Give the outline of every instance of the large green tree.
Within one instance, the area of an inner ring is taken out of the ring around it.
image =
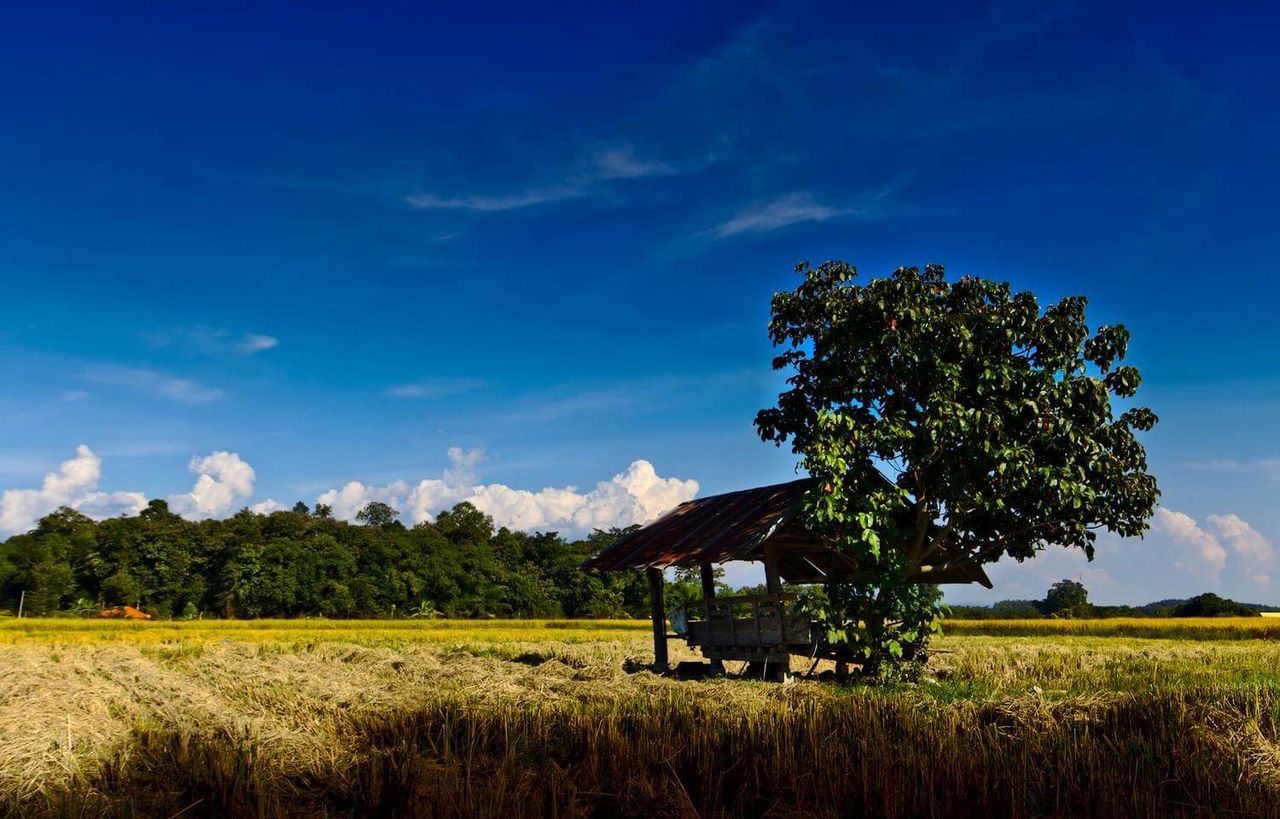
[[[1122,364],[1131,334],[1121,325],[1088,328],[1083,297],[1068,297],[1043,309],[1033,293],[1012,291],[1009,284],[975,277],[949,279],[941,266],[898,269],[889,276],[858,283],[854,266],[833,260],[816,267],[799,264],[800,286],[773,296],[769,335],[783,349],[773,367],[792,372],[776,407],[760,410],[755,423],[763,440],[791,444],[806,472],[818,479],[805,508],[808,523],[856,561],[857,575],[832,585],[824,613],[832,641],[851,642],[870,673],[921,653],[935,619],[938,594],[926,584],[929,559],[945,553],[951,563],[987,564],[1002,558],[1028,559],[1049,544],[1077,547],[1092,559],[1098,529],[1128,536],[1143,534],[1159,493],[1135,432],[1150,430],[1158,419],[1149,409],[1129,405],[1141,382],[1137,369]]]
[[[1088,603],[1088,593],[1086,588],[1082,583],[1068,579],[1064,579],[1053,584],[1047,592],[1043,605],[1044,611],[1049,614],[1069,613],[1076,609],[1084,608]]]

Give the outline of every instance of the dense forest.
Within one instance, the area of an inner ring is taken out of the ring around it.
[[[586,574],[577,569],[579,562],[613,542],[624,530],[596,531],[583,540],[568,540],[555,533],[531,534],[495,528],[492,519],[464,502],[431,522],[405,528],[386,504],[372,503],[359,514],[359,525],[336,520],[323,505],[312,511],[300,502],[291,510],[262,515],[245,510],[225,520],[189,521],[171,512],[163,500],[154,500],[139,515],[96,521],[74,510],[62,508],[41,519],[35,529],[0,543],[0,610],[16,611],[20,595],[25,592],[24,612],[34,616],[65,612],[93,614],[105,606],[135,605],[159,618],[209,616],[242,618],[318,616],[331,617],[647,617],[647,588],[641,573]],[[673,590],[675,600],[696,586],[696,580],[681,576]]]
[[[153,500],[139,515],[97,521],[66,507],[43,517],[34,529],[0,543],[0,614],[15,612],[21,595],[25,615],[93,614],[109,606],[134,605],[158,618],[241,618],[317,616],[339,618],[434,617],[468,618],[513,617],[622,618],[649,616],[647,585],[641,572],[583,573],[577,567],[587,557],[608,546],[628,530],[597,530],[584,539],[569,540],[556,533],[528,533],[495,527],[491,518],[464,502],[430,522],[406,528],[387,504],[372,503],[359,513],[356,525],[335,519],[323,504],[312,510],[300,502],[290,510],[263,515],[247,510],[225,520],[189,521],[171,512],[164,500]],[[948,616],[966,619],[1145,616],[1252,616],[1269,606],[1236,603],[1208,593],[1189,600],[1163,600],[1140,607],[1091,605],[1083,585],[1066,579],[1049,590],[1044,600],[1004,600],[989,607],[953,605]],[[669,606],[701,595],[697,571],[677,571],[666,589]],[[822,595],[821,588],[805,588],[801,596]],[[739,591],[765,593],[763,587]]]

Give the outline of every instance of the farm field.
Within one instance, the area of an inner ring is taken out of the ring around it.
[[[920,683],[877,688],[804,681],[782,686],[738,679],[679,681],[642,671],[652,654],[645,621],[214,621],[131,623],[60,619],[0,620],[0,809],[24,815],[281,815],[720,816],[1056,816],[1277,815],[1280,811],[1280,644],[1271,621],[1250,620],[950,621]],[[672,640],[673,660],[693,658]]]

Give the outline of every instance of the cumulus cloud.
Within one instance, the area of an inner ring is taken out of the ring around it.
[[[280,511],[290,508],[285,505],[273,499],[269,498],[261,502],[251,505],[248,509],[257,514],[267,515],[276,511]]]
[[[1207,520],[1217,531],[1218,536],[1224,541],[1231,551],[1231,563],[1236,572],[1250,583],[1262,587],[1269,587],[1271,572],[1276,559],[1276,550],[1266,538],[1248,523],[1235,514],[1207,516]]]
[[[1004,559],[987,569],[996,587],[992,592],[970,587],[948,587],[948,600],[989,602],[1009,598],[1041,598],[1051,583],[1064,578],[1080,579],[1091,592],[1091,600],[1104,604],[1143,603],[1165,598],[1184,597],[1211,591],[1251,602],[1275,602],[1271,584],[1277,559],[1276,550],[1268,539],[1236,514],[1211,514],[1200,520],[1176,509],[1157,508],[1148,534],[1142,539],[1103,534],[1098,543],[1096,561],[1089,563],[1080,550],[1051,546],[1032,559],[1021,563]]]
[[[404,481],[396,481],[383,486],[366,485],[358,481],[350,481],[340,488],[327,490],[316,499],[317,505],[326,505],[330,507],[334,516],[339,519],[351,521],[355,519],[356,514],[369,503],[376,502],[386,503],[396,509],[402,509],[404,501],[410,494],[412,488]]]
[[[199,519],[224,515],[252,494],[256,475],[252,467],[235,453],[219,451],[203,457],[192,457],[188,469],[198,477],[191,492],[173,496],[169,500],[171,508],[178,514],[190,519]]]
[[[447,453],[451,466],[444,471],[443,476],[445,482],[452,486],[462,486],[471,485],[477,482],[477,467],[487,459],[483,450],[478,448],[467,450],[457,447],[450,447]]]
[[[79,445],[75,457],[63,462],[55,472],[47,473],[39,489],[8,489],[0,497],[0,532],[9,535],[30,530],[38,519],[60,507],[67,506],[81,511],[90,517],[102,518],[139,512],[146,504],[145,496],[136,492],[99,492],[97,487],[101,477],[101,460],[87,445]]]
[[[1200,527],[1194,519],[1187,514],[1162,507],[1157,509],[1152,524],[1152,529],[1168,534],[1175,545],[1179,547],[1172,555],[1174,566],[1185,571],[1203,572],[1206,580],[1216,587],[1222,569],[1226,566],[1228,554],[1216,536]]]
[[[133,491],[104,492],[97,489],[102,473],[102,459],[86,445],[79,445],[75,457],[63,462],[56,471],[47,474],[39,488],[8,489],[0,497],[0,535],[9,535],[30,530],[39,519],[60,507],[70,507],[96,519],[135,514],[146,508],[148,498],[144,493]],[[256,477],[254,469],[235,452],[217,451],[208,455],[192,457],[187,468],[198,477],[190,492],[171,496],[168,501],[173,512],[191,520],[222,516],[234,510],[253,494]],[[251,508],[265,514],[285,507],[271,498]]]
[[[660,477],[650,462],[637,459],[625,470],[587,492],[579,492],[575,486],[548,487],[537,490],[518,489],[502,484],[478,484],[475,470],[485,457],[482,450],[449,449],[450,466],[439,479],[425,479],[413,486],[401,480],[377,487],[353,481],[319,495],[317,503],[330,505],[335,516],[349,521],[369,502],[377,501],[389,504],[406,516],[408,524],[434,520],[439,512],[465,500],[492,517],[497,525],[526,530],[558,530],[579,534],[598,528],[647,523],[697,494],[697,481]]]

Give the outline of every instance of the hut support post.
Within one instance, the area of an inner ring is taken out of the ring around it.
[[[762,669],[762,673],[769,673],[768,679],[777,682],[786,682],[789,678],[789,656],[786,652],[785,607],[780,599],[775,598],[773,608],[778,620],[783,659],[775,669],[770,669],[767,659]],[[764,562],[767,594],[780,596],[783,592],[781,578],[779,573],[776,547],[771,543],[766,543],[764,549]]]
[[[767,593],[772,595],[781,594],[782,590],[781,580],[778,570],[778,565],[776,548],[771,544],[765,544],[764,563]]]
[[[654,670],[659,673],[667,671],[669,666],[666,630],[666,618],[663,597],[663,590],[664,582],[662,569],[651,567],[646,569],[650,592],[652,625],[653,630],[655,659]]]
[[[849,671],[849,663],[844,659],[837,659],[835,667],[835,673],[838,679],[842,680],[848,677]],[[828,579],[825,585],[827,590],[829,599],[833,594],[833,590],[834,581]]]
[[[714,571],[711,564],[705,562],[700,565],[702,593],[705,601],[712,601],[715,597]],[[712,674],[719,675],[724,673],[723,660],[713,658],[710,662]],[[705,608],[707,615],[707,623],[706,627],[708,636],[712,634],[712,629],[709,604]]]

